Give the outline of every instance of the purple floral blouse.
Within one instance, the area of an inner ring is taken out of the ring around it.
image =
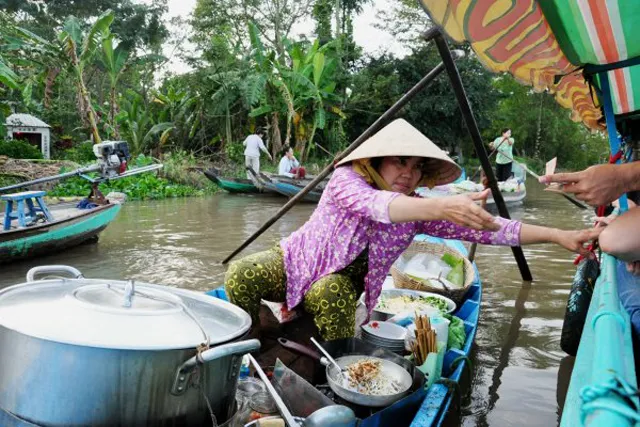
[[[501,227],[498,231],[479,231],[463,227],[448,221],[422,221],[403,223],[391,223],[388,210],[389,203],[401,193],[376,190],[349,166],[337,167],[325,189],[319,204],[308,221],[299,229],[281,241],[287,278],[287,289],[286,302],[289,309],[296,307],[314,282],[349,265],[368,247],[368,272],[365,277],[365,303],[370,314],[381,292],[384,280],[392,265],[412,242],[416,234],[426,234],[439,237],[495,245],[519,246],[521,222],[496,218]]]

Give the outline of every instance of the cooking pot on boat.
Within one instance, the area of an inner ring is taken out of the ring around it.
[[[230,418],[235,405],[235,394],[242,355],[259,349],[259,340],[237,341],[250,329],[251,319],[247,313],[230,303],[191,291],[131,281],[85,279],[75,268],[64,266],[48,266],[32,268],[27,275],[27,282],[0,290],[0,409],[15,417],[37,425],[54,426],[166,426],[183,425],[211,426]],[[65,273],[74,277],[36,280],[35,275],[42,274]]]

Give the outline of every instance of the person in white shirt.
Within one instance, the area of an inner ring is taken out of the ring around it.
[[[273,159],[262,141],[263,131],[259,131],[254,134],[249,135],[244,141],[242,145],[246,147],[244,152],[245,158],[245,167],[251,167],[257,175],[260,171],[260,151],[263,151],[272,161]],[[253,179],[253,175],[247,170],[247,175],[248,179]]]
[[[294,156],[293,148],[285,148],[285,153],[279,164],[278,174],[281,175],[286,176],[297,179],[305,177],[306,173],[305,169],[299,165],[300,164]]]

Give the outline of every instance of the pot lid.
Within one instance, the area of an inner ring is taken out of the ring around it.
[[[0,290],[0,325],[23,334],[38,338],[69,344],[103,348],[145,350],[178,349],[194,348],[207,342],[211,345],[223,343],[239,337],[249,330],[251,323],[249,315],[237,306],[222,300],[204,294],[182,289],[131,281],[115,281],[95,279],[57,279],[29,282]]]

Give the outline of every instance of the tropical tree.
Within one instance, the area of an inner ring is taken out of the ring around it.
[[[342,99],[336,93],[336,86],[337,60],[335,56],[334,43],[328,43],[321,47],[318,40],[313,43],[294,43],[289,50],[292,66],[288,69],[281,67],[280,71],[285,78],[293,99],[293,123],[295,127],[296,145],[296,151],[300,152],[303,159],[307,158],[313,146],[313,140],[318,129],[324,129],[327,122],[327,116],[332,115],[338,118],[345,118],[340,106]]]
[[[109,33],[102,39],[102,49],[98,59],[108,76],[110,85],[109,95],[109,109],[108,122],[111,128],[114,138],[119,139],[120,137],[118,125],[115,119],[118,113],[117,88],[119,80],[127,65],[127,61],[129,57],[129,51],[126,45],[120,41],[114,49],[114,35]]]
[[[97,119],[85,81],[84,70],[93,63],[95,54],[102,42],[109,34],[109,27],[113,19],[112,11],[107,11],[97,19],[95,23],[85,32],[82,27],[82,23],[75,17],[69,17],[57,35],[57,42],[48,41],[32,32],[16,26],[15,32],[21,39],[15,39],[12,48],[16,50],[25,49],[29,52],[40,53],[36,60],[45,61],[49,69],[56,69],[60,67],[64,67],[70,70],[74,76],[78,95],[78,109],[82,120],[86,122],[96,143],[101,142],[97,124]]]

